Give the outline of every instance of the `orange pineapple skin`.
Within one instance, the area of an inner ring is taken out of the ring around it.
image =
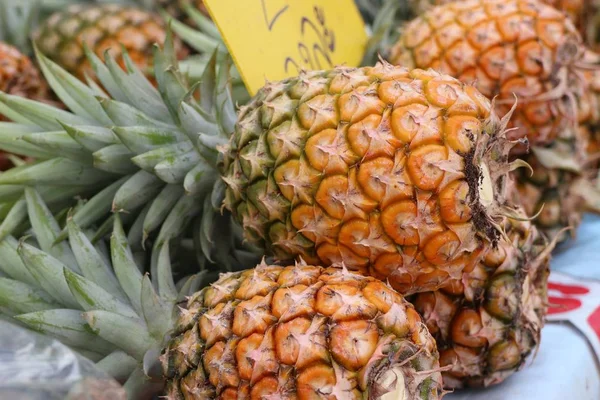
[[[242,110],[229,146],[224,150],[224,181],[227,186],[225,205],[243,226],[247,239],[263,247],[282,262],[301,257],[310,262],[323,265],[343,263],[349,268],[389,281],[394,288],[404,294],[435,289],[473,266],[496,242],[499,234],[490,215],[478,199],[482,163],[494,174],[495,198],[501,201],[505,192],[504,178],[507,168],[506,142],[492,122],[490,102],[472,87],[435,71],[407,70],[384,63],[373,67],[357,69],[340,68],[330,71],[307,72],[299,77],[268,85]]]
[[[533,0],[466,0],[432,8],[418,18],[407,24],[400,39],[390,52],[390,62],[413,68],[434,68],[456,77],[463,82],[473,82],[484,95],[491,98],[496,97],[496,108],[499,115],[505,115],[514,101],[514,95],[518,96],[519,104],[509,126],[516,129],[507,134],[512,140],[527,137],[531,145],[545,145],[573,130],[578,117],[573,111],[573,98],[588,90],[587,84],[575,68],[575,64],[583,58],[581,38],[572,22],[561,12],[541,2]],[[513,154],[524,154],[527,149],[526,145],[513,148]]]
[[[553,7],[563,12],[575,23],[578,28],[583,28],[586,15],[586,11],[590,10],[592,0],[540,0],[540,1]],[[412,5],[415,12],[419,14],[426,11],[429,7],[446,4],[451,2],[454,0],[413,0]]]
[[[169,378],[167,399],[258,399],[269,398],[301,400],[319,398],[357,400],[367,398],[377,398],[389,390],[379,385],[387,371],[398,368],[403,375],[407,398],[436,399],[441,398],[441,379],[435,343],[414,308],[390,287],[373,278],[358,275],[339,268],[325,268],[303,264],[289,267],[270,266],[263,263],[255,269],[222,276],[220,280],[191,297],[183,307],[173,337],[162,357],[164,375]]]
[[[548,245],[532,223],[513,221],[506,228],[510,243],[503,239],[498,248],[482,259],[472,271],[437,291],[417,294],[411,300],[425,321],[438,346],[441,366],[450,368],[442,372],[445,389],[454,389],[470,386],[490,386],[501,382],[524,365],[528,356],[539,345],[541,330],[547,310],[547,281],[549,273],[549,254],[555,244]]]
[[[83,80],[86,75],[93,77],[94,73],[89,61],[85,55],[84,44],[94,53],[102,59],[107,51],[114,56],[120,66],[125,67],[121,49],[125,49],[134,63],[143,71],[148,71],[153,61],[153,46],[157,44],[162,45],[166,38],[166,28],[164,22],[159,15],[133,7],[112,4],[102,5],[73,5],[51,15],[37,31],[33,38],[41,51],[68,71]],[[175,38],[175,46],[179,58],[183,58],[187,52],[179,40]]]

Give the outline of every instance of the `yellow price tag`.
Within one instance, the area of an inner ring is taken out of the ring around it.
[[[301,69],[310,70],[329,69],[337,65],[358,66],[362,58],[367,40],[364,24],[353,0],[204,0],[205,4],[219,29],[245,83],[252,96],[265,84],[266,80],[278,80],[297,75]]]

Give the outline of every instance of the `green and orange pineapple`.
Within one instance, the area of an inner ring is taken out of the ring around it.
[[[285,267],[262,264],[251,270],[226,274],[209,286],[198,275],[184,279],[178,291],[172,277],[168,243],[161,250],[158,274],[151,280],[139,271],[119,218],[115,220],[109,251],[103,243],[92,243],[70,217],[67,221],[68,241],[53,245],[62,231],[35,189],[27,189],[26,194],[34,236],[18,241],[10,237],[1,242],[0,314],[33,329],[56,338],[96,361],[98,366],[123,382],[129,399],[148,398],[163,391],[168,399],[214,399],[249,398],[312,399],[317,398],[358,399],[370,398],[436,400],[442,395],[438,356],[434,341],[415,309],[391,288],[376,279],[355,274],[341,268],[325,268],[303,264]]]
[[[225,205],[243,225],[246,236],[283,260],[298,256],[326,264],[342,262],[351,269],[367,271],[405,293],[436,287],[457,274],[497,243],[500,233],[498,227],[505,188],[506,158],[510,146],[503,137],[501,123],[491,114],[490,103],[470,86],[462,85],[448,76],[431,71],[409,71],[383,63],[371,68],[356,70],[342,68],[327,72],[308,72],[298,78],[265,86],[247,107],[242,108],[234,134],[225,154],[225,182],[228,187]]]
[[[437,399],[442,393],[441,378],[437,365],[437,352],[435,343],[416,311],[395,292],[380,281],[339,269],[300,265],[283,268],[261,264],[256,269],[223,277],[209,288],[190,297],[175,328],[175,335],[163,356],[165,375],[172,379],[167,398],[213,398],[217,395],[224,399],[251,398],[313,399],[318,398],[347,399],[381,398],[398,399]]]
[[[515,140],[527,137],[532,152],[526,155],[527,145],[516,146],[510,154],[536,167],[535,175],[530,178],[523,172],[517,175],[517,186],[526,209],[531,215],[539,212],[543,203],[547,206],[538,222],[541,229],[551,236],[566,226],[576,226],[580,220],[583,200],[577,189],[581,179],[585,179],[587,163],[586,141],[578,125],[595,124],[599,114],[595,112],[592,86],[585,77],[585,50],[575,27],[563,13],[541,2],[533,0],[488,1],[470,0],[456,2],[432,8],[417,19],[406,24],[398,41],[389,50],[388,58],[393,63],[413,68],[436,68],[465,82],[473,82],[486,97],[495,97],[496,110],[501,117],[508,111],[517,97],[518,105],[511,120],[509,138]]]
[[[115,4],[105,4],[95,5],[75,4],[53,14],[44,21],[34,33],[34,40],[40,51],[80,79],[84,79],[86,75],[93,77],[94,72],[85,54],[85,45],[99,57],[103,57],[106,51],[114,55],[119,65],[124,68],[127,61],[122,57],[122,49],[126,50],[132,62],[151,77],[154,44],[164,42],[167,34],[165,24],[159,15],[134,7]],[[183,58],[188,53],[177,38],[175,42],[178,58]]]
[[[506,228],[508,238],[461,277],[437,291],[420,293],[410,299],[424,319],[437,344],[440,354],[440,363],[443,368],[444,387],[453,389],[468,386],[487,386],[499,383],[525,364],[527,357],[540,344],[540,335],[547,309],[547,281],[549,270],[549,254],[554,244],[548,245],[531,222],[510,220]]]
[[[553,7],[567,15],[576,25],[582,34],[583,35],[585,31],[586,20],[592,17],[591,11],[593,10],[594,2],[596,0],[538,0],[541,2]],[[425,12],[429,9],[434,6],[446,4],[453,2],[453,0],[409,0],[410,5],[415,14],[419,15]]]

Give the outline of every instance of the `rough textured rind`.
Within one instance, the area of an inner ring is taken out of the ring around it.
[[[411,300],[424,319],[438,346],[441,365],[450,367],[442,373],[446,390],[469,386],[487,386],[499,383],[524,365],[527,357],[540,343],[540,333],[547,310],[547,281],[549,270],[549,254],[555,244],[549,245],[530,222],[511,221],[505,228],[509,241],[503,238],[498,248],[483,259],[461,277],[438,291],[418,294]]]
[[[541,2],[553,7],[565,13],[575,24],[581,33],[585,36],[586,28],[586,22],[593,17],[588,13],[593,9],[592,6],[593,1],[587,0],[540,0]],[[408,0],[414,12],[418,15],[426,11],[433,6],[441,5],[451,3],[453,0]]]
[[[364,272],[384,280],[403,293],[435,289],[486,253],[498,240],[499,209],[505,199],[509,144],[503,136],[506,119],[501,121],[491,113],[491,103],[475,89],[448,76],[432,71],[408,70],[383,63],[371,68],[339,68],[329,71],[307,72],[286,81],[268,84],[241,113],[229,145],[224,151],[224,180],[228,187],[225,205],[243,225],[247,239],[264,247],[279,259],[285,261],[300,256],[316,264],[329,265],[342,262],[350,269]],[[478,196],[483,184],[480,169],[483,162],[494,175],[488,185],[493,192],[492,204],[482,205]]]
[[[595,0],[538,0],[541,2],[553,7],[562,12],[573,22],[584,41],[587,46],[597,51],[600,43],[600,22],[598,17],[600,8],[600,4]],[[454,0],[409,0],[411,10],[414,15],[419,15],[425,12],[433,6],[445,4],[452,2]]]
[[[579,188],[589,186],[589,166],[585,132],[595,130],[599,121],[596,70],[597,59],[584,49],[581,38],[572,23],[564,14],[541,1],[531,0],[488,1],[471,0],[436,6],[406,25],[399,40],[390,51],[391,62],[415,68],[436,68],[465,82],[472,82],[484,95],[496,98],[496,110],[501,117],[515,94],[518,98],[518,105],[509,125],[508,137],[514,139],[527,138],[530,144],[515,146],[512,151],[513,158],[520,157],[534,167],[534,177],[524,170],[516,172],[518,190],[527,213],[532,215],[542,212],[536,224],[547,237],[552,237],[565,226],[577,227],[585,203]],[[577,8],[575,4],[562,4],[569,8]]]
[[[41,51],[64,68],[82,80],[86,74],[93,76],[93,71],[84,51],[84,43],[97,55],[103,60],[105,51],[110,51],[122,66],[121,46],[126,49],[133,62],[143,70],[148,70],[152,65],[153,45],[164,43],[166,36],[166,28],[164,22],[159,15],[133,7],[114,4],[105,4],[101,5],[73,5],[61,11],[52,14],[36,32],[34,36],[34,40]],[[185,51],[180,41],[176,39],[175,44],[180,56],[184,55]]]
[[[391,62],[411,68],[434,68],[456,77],[463,82],[473,82],[482,93],[490,98],[497,97],[497,113],[503,116],[513,103],[515,93],[520,100],[509,127],[517,128],[507,134],[512,139],[527,137],[532,145],[545,145],[566,134],[576,124],[577,117],[575,96],[586,92],[587,85],[575,65],[583,59],[582,41],[572,22],[556,9],[535,0],[468,0],[435,7],[406,25],[401,37],[389,56]],[[516,146],[513,153],[522,153],[526,151],[526,146]]]
[[[434,341],[410,304],[384,283],[337,268],[324,269],[320,267],[304,265],[281,267],[263,264],[252,270],[222,276],[220,280],[190,298],[183,308],[172,339],[162,357],[164,373],[169,379],[167,390],[167,399],[256,399],[293,399],[334,398],[346,400],[376,398],[395,389],[384,376],[392,370],[403,375],[404,390],[408,399],[437,399],[441,397],[441,380]]]

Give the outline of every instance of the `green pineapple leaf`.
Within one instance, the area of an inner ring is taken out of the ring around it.
[[[131,318],[138,318],[138,314],[127,304],[121,301],[116,297],[103,289],[98,285],[77,274],[71,272],[67,269],[63,269],[64,277],[73,295],[83,310],[90,311],[97,310],[101,310],[110,312]]]
[[[6,151],[40,159],[46,159],[55,157],[55,152],[29,143],[23,139],[25,135],[39,132],[40,128],[31,125],[24,125],[16,123],[12,123],[0,122],[0,129],[2,133],[0,136],[0,147]]]
[[[122,144],[115,144],[113,145],[107,146],[93,153],[93,162],[95,167],[104,171],[116,174],[125,175],[135,173],[139,168],[130,160],[133,154],[127,147]]]
[[[73,126],[60,122],[66,132],[76,141],[87,150],[92,153],[102,149],[106,146],[119,143],[119,142],[111,130],[100,126]]]
[[[96,93],[82,82],[68,73],[68,72],[45,56],[35,46],[35,53],[41,69],[56,93],[61,99],[66,106],[76,114],[87,117],[91,121],[96,121],[104,125],[110,124],[111,122],[96,98]]]
[[[52,152],[54,157],[64,156],[64,157],[82,164],[92,165],[92,158],[85,148],[76,141],[67,133],[63,131],[58,131],[56,132],[32,133],[23,135],[21,139],[26,142],[45,149],[50,152]]]
[[[10,316],[45,310],[54,309],[61,305],[48,296],[44,291],[17,280],[0,277],[0,307],[6,310],[10,310]]]
[[[152,283],[147,274],[143,279],[142,284],[141,299],[141,303],[146,324],[151,335],[160,343],[172,328],[175,322],[175,309],[167,303],[162,300],[156,293]]]
[[[38,192],[32,188],[25,188],[25,194],[29,218],[36,239],[39,244],[41,249],[66,265],[74,271],[80,273],[79,267],[75,258],[67,242],[54,243],[61,230],[57,222]]]
[[[135,262],[131,250],[128,245],[127,239],[124,233],[121,218],[117,215],[114,219],[113,232],[111,238],[111,255],[114,268],[117,277],[123,289],[127,295],[134,309],[140,314],[142,314],[142,310],[140,301],[141,295],[142,274],[138,266]]]
[[[18,251],[19,241],[10,236],[0,241],[0,257],[2,261],[0,264],[0,270],[5,273],[8,277],[33,287],[39,288],[41,287],[36,279],[28,270],[22,261]]]
[[[14,121],[23,123],[27,125],[34,124],[46,130],[60,130],[61,127],[58,121],[69,124],[80,125],[86,125],[92,121],[85,117],[79,116],[70,112],[59,109],[50,105],[21,97],[0,92],[0,101],[14,112],[16,112]]]
[[[157,177],[143,170],[134,174],[124,183],[121,186],[115,194],[113,201],[112,210],[118,212],[132,212],[155,198],[166,184]]]
[[[39,286],[57,301],[71,308],[78,308],[79,304],[73,296],[65,279],[63,273],[63,269],[68,268],[66,265],[48,254],[27,243],[21,242],[18,249],[18,253],[26,267],[37,282]]]
[[[12,169],[5,172],[0,175],[0,184],[47,185],[53,184],[58,186],[87,185],[105,182],[114,178],[114,175],[94,168],[90,165],[86,165],[61,157],[39,162],[38,163]]]
[[[126,381],[131,374],[138,366],[138,361],[123,351],[116,350],[106,356],[97,362],[96,366],[101,370],[112,376],[117,380],[121,382]]]
[[[97,284],[122,302],[129,303],[126,295],[121,288],[115,276],[110,267],[89,239],[82,231],[75,221],[74,217],[69,217],[67,223],[69,242],[84,277]]]
[[[82,206],[73,213],[72,218],[74,222],[84,230],[107,215],[112,209],[112,203],[115,195],[119,189],[131,176],[126,176],[109,185],[92,197]],[[68,237],[68,235],[66,227],[56,239],[56,242],[64,240]]]
[[[145,242],[150,235],[161,226],[178,201],[184,194],[183,186],[171,184],[164,187],[163,189],[150,204],[150,207],[142,223],[143,235],[142,241]]]
[[[173,273],[171,267],[169,245],[167,244],[163,244],[160,249],[157,264],[157,271],[156,280],[160,297],[166,302],[175,302],[177,299],[177,290],[173,278]]]
[[[98,337],[83,318],[81,311],[70,309],[53,309],[18,315],[14,318],[34,330],[49,336],[55,337],[63,343],[70,346],[87,349],[97,353],[103,354],[110,353],[118,347]]]
[[[91,328],[93,333],[106,341],[123,350],[128,354],[138,360],[142,360],[146,351],[151,347],[156,344],[156,340],[152,338],[145,323],[137,318],[130,318],[117,314],[106,311],[97,310],[87,312],[82,314],[84,319]]]
[[[128,232],[127,237],[131,247],[136,250],[145,250],[146,246],[146,240],[147,238],[144,233],[144,222],[153,203],[150,203],[145,205],[143,209],[139,213],[136,217]]]

